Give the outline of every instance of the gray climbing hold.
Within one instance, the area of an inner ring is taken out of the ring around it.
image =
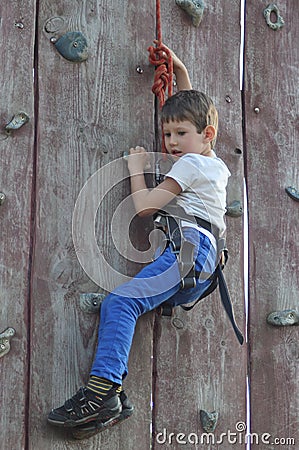
[[[205,432],[210,433],[214,432],[217,425],[218,417],[218,412],[215,411],[211,412],[207,412],[203,410],[200,410],[200,419],[202,426]]]
[[[85,293],[80,295],[80,307],[83,312],[90,313],[97,313],[100,311],[101,305],[105,297],[105,295],[104,294],[94,293]]]
[[[294,200],[297,201],[299,201],[299,192],[296,188],[292,186],[289,186],[285,188],[286,193]]]
[[[280,14],[280,12],[276,4],[272,3],[267,6],[267,8],[265,8],[263,13],[267,24],[272,30],[276,31],[280,29],[284,26],[284,22],[285,23],[283,18]],[[272,14],[276,15],[276,20],[274,23],[271,19]]]
[[[24,125],[29,121],[29,116],[24,112],[20,112],[16,114],[15,114],[11,120],[6,126],[5,124],[5,130],[9,132],[12,130],[16,130],[20,128]]]
[[[12,338],[15,334],[16,333],[14,328],[10,327],[9,327],[0,334],[0,358],[7,354],[10,350],[10,342]]]
[[[280,311],[276,311],[271,313],[267,316],[267,323],[272,325],[275,326],[282,326],[280,327],[287,326],[298,325],[299,323],[299,315],[296,310],[284,310]]]
[[[241,202],[237,200],[236,200],[226,207],[226,215],[232,217],[239,217],[243,215],[243,207]]]
[[[59,53],[66,59],[73,62],[81,62],[85,61],[88,57],[88,49],[87,40],[81,32],[75,31],[77,32],[69,32],[60,37],[54,44]]]
[[[202,20],[205,4],[203,0],[175,0],[177,5],[182,8],[185,12],[187,12],[192,19],[192,22],[194,26],[198,27]]]

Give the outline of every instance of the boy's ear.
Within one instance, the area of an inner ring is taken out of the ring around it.
[[[207,125],[204,131],[204,134],[205,138],[208,142],[212,142],[216,135],[216,130],[214,126],[212,125]]]

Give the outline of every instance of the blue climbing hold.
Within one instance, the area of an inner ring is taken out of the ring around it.
[[[54,44],[59,53],[66,59],[73,62],[81,62],[85,61],[88,57],[88,48],[87,41],[85,37],[81,32],[76,31],[74,32],[69,32],[60,37]]]

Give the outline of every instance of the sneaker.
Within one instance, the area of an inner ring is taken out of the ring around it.
[[[122,410],[121,402],[118,394],[112,389],[109,398],[105,398],[104,400],[95,393],[85,387],[81,387],[75,395],[70,399],[66,401],[64,405],[56,409],[53,409],[48,416],[48,422],[57,426],[74,427],[96,420],[106,421],[118,417]]]
[[[120,394],[120,398],[122,405],[122,410],[119,416],[103,421],[100,419],[95,420],[82,425],[77,426],[71,429],[72,435],[76,440],[86,439],[91,437],[109,428],[114,426],[130,417],[133,413],[134,407],[129,400],[123,390]]]

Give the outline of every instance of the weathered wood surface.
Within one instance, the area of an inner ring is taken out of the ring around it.
[[[251,422],[252,431],[260,434],[265,433],[271,434],[270,443],[275,438],[294,438],[297,446],[287,443],[279,448],[293,449],[298,447],[299,437],[298,419],[299,415],[299,401],[298,388],[299,372],[298,327],[277,328],[267,324],[266,319],[269,312],[290,309],[298,309],[298,258],[299,254],[298,237],[299,221],[298,204],[285,194],[285,187],[292,185],[298,189],[299,178],[298,173],[299,162],[298,153],[298,38],[299,5],[296,0],[276,3],[285,22],[283,29],[274,32],[267,26],[262,12],[269,2],[263,1],[248,0],[246,16],[247,23],[246,66],[246,113],[247,177],[249,196],[250,239],[250,312]],[[256,444],[251,448],[259,448]]]
[[[154,27],[154,2],[138,3],[131,1],[91,1],[47,1],[40,3],[38,39],[39,114],[38,133],[37,178],[37,206],[33,288],[32,297],[31,400],[29,449],[99,448],[116,449],[149,448],[150,444],[152,351],[152,315],[147,315],[138,324],[131,354],[129,381],[125,386],[136,408],[136,413],[128,423],[83,442],[73,442],[62,433],[46,425],[46,416],[51,408],[59,406],[87,381],[97,336],[98,316],[83,313],[79,307],[79,293],[93,292],[99,289],[87,276],[78,263],[72,240],[72,216],[76,200],[83,185],[95,171],[118,157],[131,146],[141,144],[152,150],[154,126],[153,96],[150,89],[153,71],[148,62],[147,47],[151,41]],[[124,182],[108,193],[100,210],[97,231],[99,245],[109,260],[120,272],[134,269],[125,259],[121,259],[114,248],[110,227],[111,214],[119,203],[129,192],[129,182]],[[50,17],[62,17],[65,23],[56,36],[68,31],[81,31],[87,38],[90,54],[87,61],[80,64],[72,63],[62,58],[50,42],[55,33],[46,33],[44,26]],[[114,232],[121,237],[124,224],[120,220]],[[136,70],[137,65],[143,67],[145,71],[140,75]],[[123,172],[115,175],[121,180],[126,170],[124,163]],[[111,186],[117,182],[118,178],[111,180]]]
[[[1,437],[0,446],[3,450],[23,448],[26,438],[26,426],[28,417],[26,413],[29,353],[28,304],[30,272],[30,261],[29,257],[31,242],[31,196],[33,177],[34,119],[34,92],[32,71],[33,65],[35,14],[35,1],[27,0],[21,3],[16,0],[1,5],[0,31],[1,48],[0,59],[0,85],[1,95],[0,118],[1,122],[0,139],[0,191],[6,195],[6,201],[0,206],[1,226],[0,267],[0,293],[1,297],[0,332],[12,326],[17,332],[12,340],[10,352],[0,359],[0,384],[1,414],[0,421]],[[30,117],[30,122],[20,129],[7,136],[4,131],[4,127],[19,111],[25,111]]]
[[[235,432],[235,424],[246,419],[245,385],[246,379],[246,345],[240,347],[220,302],[219,293],[202,301],[192,312],[186,313],[177,307],[174,319],[156,317],[155,325],[155,344],[154,348],[155,362],[154,417],[154,448],[219,449],[224,450],[231,449],[231,444],[224,438],[220,444],[220,433]],[[174,49],[178,55],[182,57],[190,71],[193,88],[207,92],[213,98],[218,109],[220,119],[217,152],[227,163],[232,173],[228,194],[228,204],[235,200],[243,201],[242,189],[243,184],[242,125],[241,98],[239,84],[240,1],[231,0],[223,2],[209,1],[199,28],[194,28],[189,17],[173,3],[163,2],[164,41]],[[244,330],[244,298],[242,280],[242,217],[240,218],[228,218],[228,245],[230,252],[230,257],[225,273],[235,308],[236,317],[240,326]],[[211,436],[201,442],[203,430],[199,418],[200,409],[209,412],[216,411],[219,415],[214,446]],[[246,447],[239,444],[238,448]]]
[[[80,190],[91,175],[118,157],[130,146],[141,144],[151,150],[156,149],[152,90],[153,68],[148,64],[147,48],[153,38],[155,26],[155,2],[107,1],[39,2],[38,30],[35,36],[36,2],[28,0],[22,2],[12,1],[1,7],[0,34],[3,50],[0,56],[1,121],[0,144],[1,155],[0,190],[8,197],[0,209],[2,225],[2,243],[0,250],[1,332],[10,325],[16,329],[10,352],[0,360],[1,386],[1,449],[144,449],[175,448],[232,449],[226,437],[219,443],[221,433],[236,432],[236,423],[246,418],[246,347],[239,346],[220,303],[219,293],[205,300],[190,314],[176,309],[174,320],[147,314],[137,325],[129,366],[130,374],[125,386],[137,412],[128,422],[87,441],[74,441],[45,422],[50,407],[61,405],[87,379],[97,339],[98,316],[84,313],[79,306],[79,293],[102,290],[84,272],[77,259],[72,237],[72,215]],[[188,65],[194,88],[209,92],[219,110],[220,122],[217,152],[227,163],[232,173],[228,191],[228,203],[243,199],[243,137],[246,142],[247,174],[250,220],[250,339],[251,431],[258,434],[269,433],[274,438],[298,440],[298,327],[276,328],[265,323],[270,311],[297,309],[298,275],[298,204],[285,194],[285,187],[292,185],[298,189],[298,86],[298,3],[294,0],[278,5],[285,22],[284,28],[275,32],[266,25],[262,12],[269,2],[247,0],[245,120],[246,134],[242,136],[242,109],[239,85],[240,1],[234,0],[219,3],[214,0],[207,3],[201,25],[194,29],[188,16],[172,2],[162,2],[163,38]],[[124,232],[131,208],[116,209],[130,191],[125,165],[105,174],[98,185],[101,191],[106,177],[111,176],[111,188],[100,205],[95,226],[99,249],[116,271],[132,276],[139,266],[126,259],[132,252]],[[227,218],[230,258],[225,273],[233,300],[238,323],[244,329],[242,270],[242,218]],[[74,30],[82,31],[89,42],[90,58],[82,64],[71,63],[59,55],[49,38]],[[176,440],[200,439],[204,431],[199,420],[199,409],[220,413],[214,437],[217,443],[179,444]],[[133,220],[130,235],[141,250],[147,248],[148,221]],[[19,111],[25,111],[30,117],[29,123],[8,137],[3,130],[5,124]],[[283,448],[295,448],[293,444],[281,441]],[[84,204],[78,214],[85,216]],[[35,70],[35,93],[33,81],[33,66]]]

